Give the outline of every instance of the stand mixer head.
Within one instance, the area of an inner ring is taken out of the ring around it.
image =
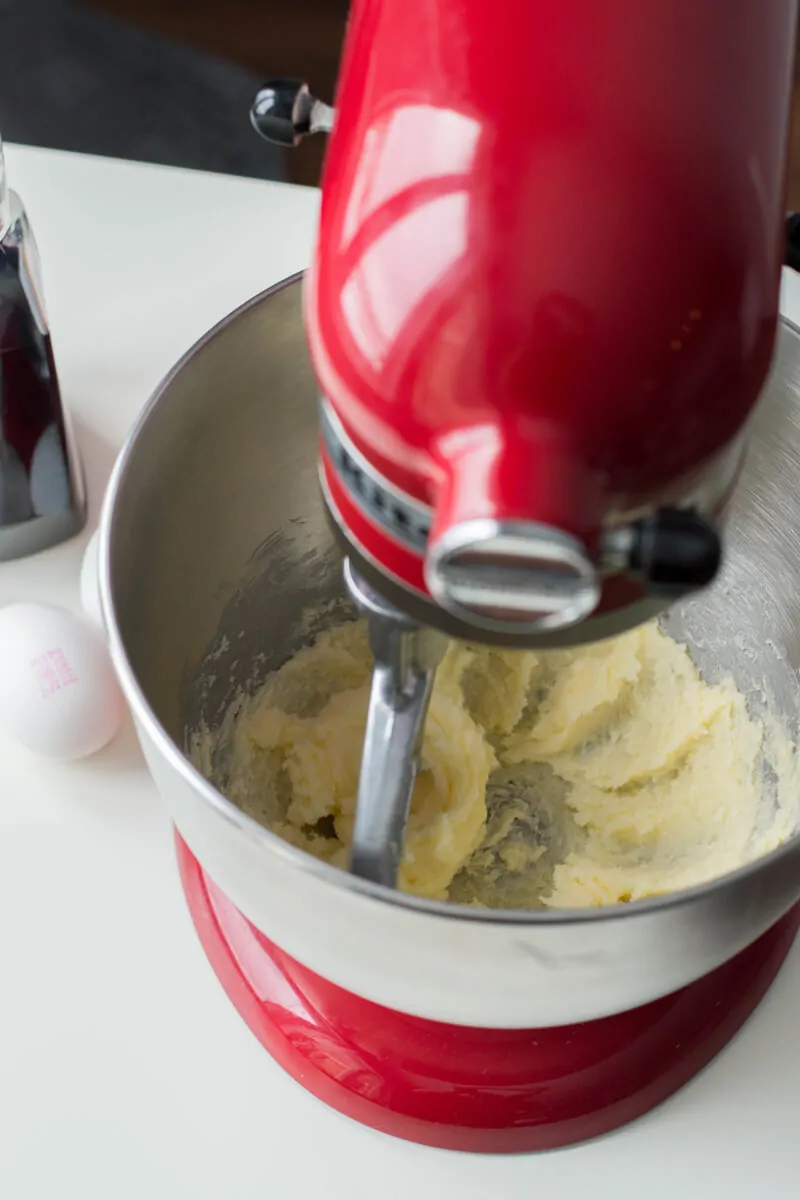
[[[264,135],[290,145],[309,132],[332,130],[324,177],[319,241],[306,284],[304,315],[320,391],[320,477],[327,508],[346,555],[346,580],[357,606],[367,614],[375,664],[350,869],[373,881],[394,885],[441,635],[518,647],[575,645],[620,633],[713,581],[722,558],[720,522],[744,452],[746,424],[769,370],[775,335],[784,234],[783,189],[796,1],[656,0],[649,4],[528,1],[501,15],[491,0],[435,0],[421,9],[402,0],[353,0],[335,113],[292,81],[275,80],[258,95],[252,120]]]

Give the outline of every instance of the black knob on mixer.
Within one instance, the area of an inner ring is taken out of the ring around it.
[[[256,96],[251,109],[251,121],[257,132],[269,142],[285,147],[294,147],[307,136],[319,132],[330,132],[333,125],[334,109],[312,96],[306,83],[300,80],[288,78],[277,78],[266,82]]]
[[[800,272],[800,213],[792,213],[787,217],[786,226],[786,239],[784,265]]]
[[[694,510],[664,508],[630,526],[631,538],[626,572],[641,580],[649,594],[676,598],[704,587],[713,581],[722,563],[722,544],[720,536],[714,527]]]

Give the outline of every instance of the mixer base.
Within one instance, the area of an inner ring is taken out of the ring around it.
[[[580,1025],[539,1030],[492,1030],[458,1027],[410,1017],[350,994],[298,964],[255,929],[205,874],[180,837],[175,836],[182,882],[199,938],[222,985],[245,1022],[277,1062],[299,1083],[333,1108],[369,1126],[401,1138],[441,1148],[480,1152],[517,1152],[557,1148],[605,1134],[644,1114],[676,1092],[723,1049],[761,1000],[777,974],[800,927],[800,905],[739,956],[689,987],[636,1010]]]

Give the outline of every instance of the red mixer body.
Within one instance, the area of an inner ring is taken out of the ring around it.
[[[626,0],[525,0],[507,6],[492,0],[354,0],[326,163],[318,244],[305,295],[311,354],[320,385],[350,443],[383,481],[432,510],[431,538],[471,520],[535,521],[566,530],[592,548],[607,518],[672,498],[736,443],[768,372],[774,340],[783,245],[784,158],[794,42],[796,0],[652,0],[638,5]],[[366,555],[413,589],[425,590],[421,559],[387,534],[353,499],[323,449],[323,474],[332,505]]]

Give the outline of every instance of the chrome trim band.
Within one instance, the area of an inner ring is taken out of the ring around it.
[[[321,434],[327,451],[342,484],[352,501],[380,529],[421,557],[425,555],[433,514],[432,509],[399,490],[380,474],[350,440],[329,401],[322,397],[319,406]]]

